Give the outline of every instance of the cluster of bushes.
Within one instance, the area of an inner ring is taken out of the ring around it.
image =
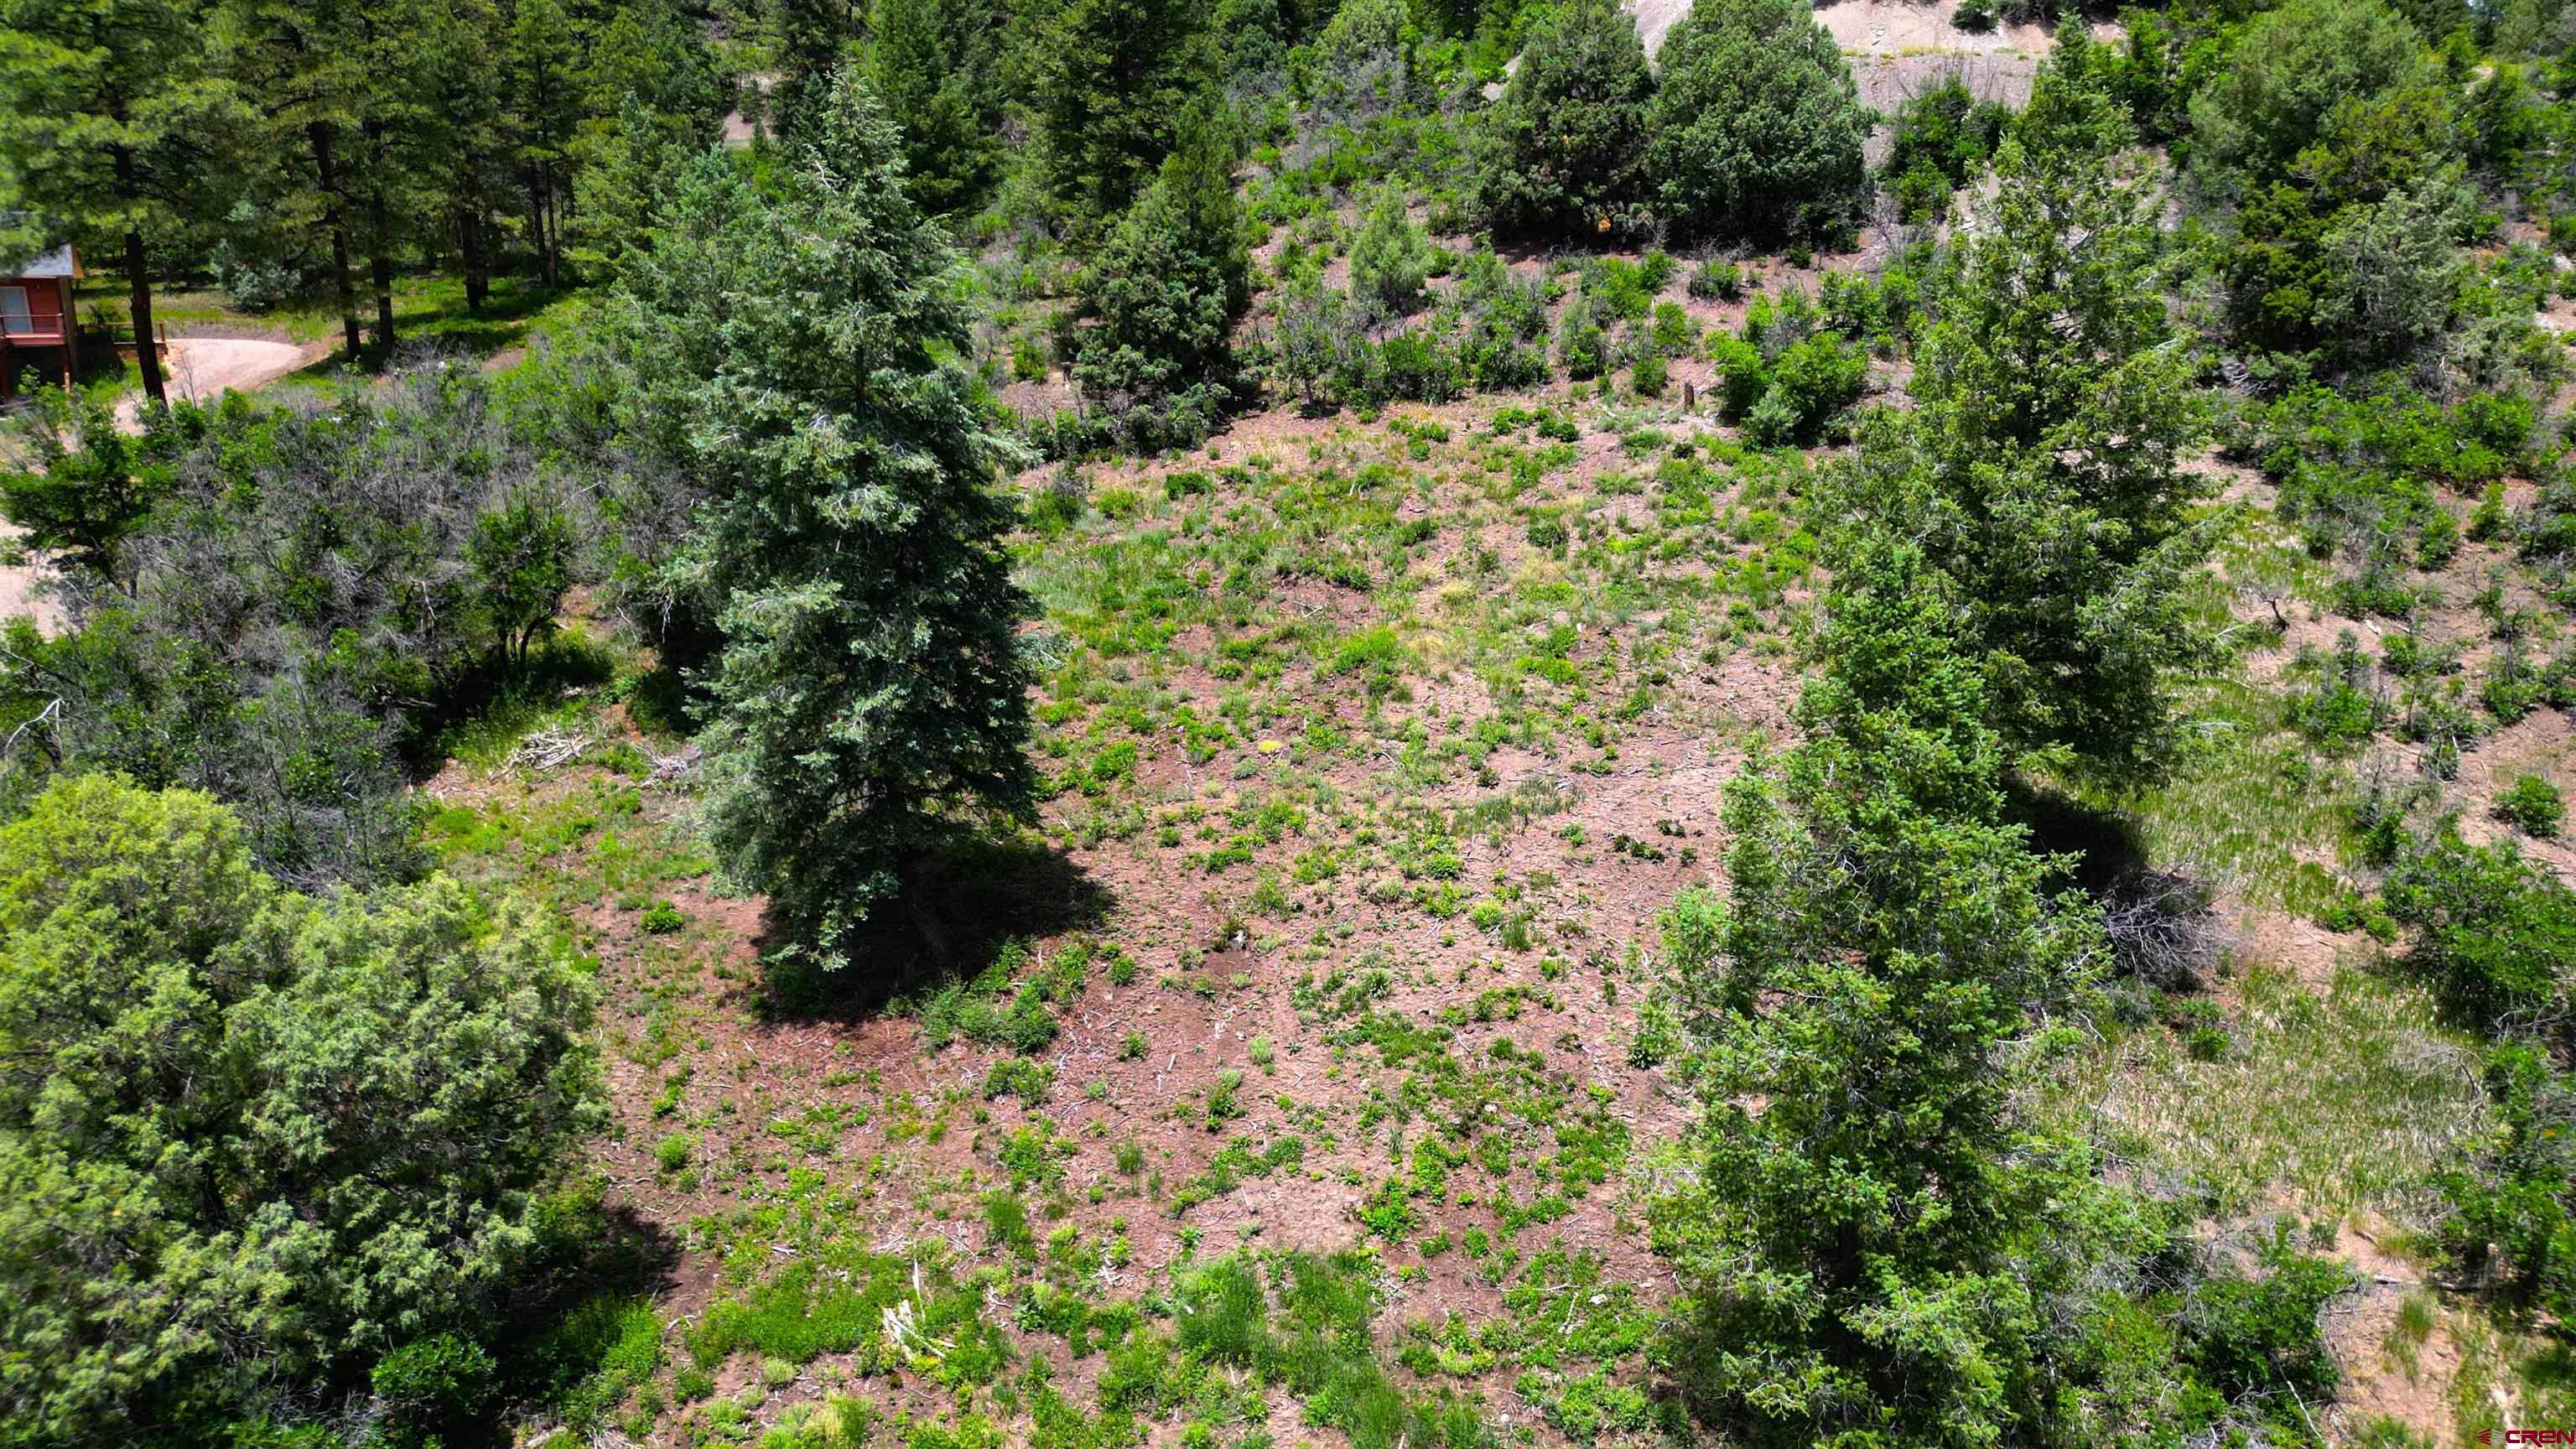
[[[2405,14],[2379,0],[2294,0],[2234,27],[2222,39],[2223,56],[2189,94],[2189,191],[2208,220],[2201,254],[2220,298],[2217,331],[2257,375],[2439,383],[2448,367],[2518,347],[2510,334],[2529,332],[2529,308],[2518,311],[2470,266],[2458,245],[2494,230],[2462,166],[2472,128],[2451,64]]]
[[[9,1346],[6,1438],[15,1443],[409,1443],[467,1428],[496,1386],[493,1354],[598,1246],[606,1227],[595,1193],[565,1183],[566,1153],[604,1124],[604,1088],[589,1037],[594,987],[552,925],[517,907],[495,913],[447,879],[372,893],[297,894],[260,870],[241,822],[200,792],[148,790],[95,775],[55,780],[0,832],[0,1216],[0,1336]]]
[[[2375,661],[2364,653],[2352,631],[2346,630],[2331,653],[2307,647],[2292,662],[2288,677],[2298,683],[2286,701],[2288,721],[2312,742],[2335,753],[2356,750],[2384,731],[2424,747],[2416,766],[2428,779],[2456,779],[2461,757],[2496,726],[2513,724],[2541,707],[2576,708],[2576,648],[2545,656],[2518,633],[2507,630],[2474,679],[2464,671],[2460,644],[2436,642],[2419,629],[2387,636]],[[2413,596],[2405,595],[2403,611],[2412,612]],[[2393,849],[2377,853],[2393,860]]]
[[[62,606],[72,627],[48,638],[23,619],[10,625],[11,668],[0,676],[0,721],[11,731],[4,785],[21,799],[59,771],[114,771],[148,785],[203,789],[237,809],[262,868],[300,884],[401,877],[416,863],[401,790],[419,747],[461,709],[524,676],[586,557],[575,497],[470,370],[431,367],[339,404],[256,405],[235,393],[216,405],[153,409],[141,439],[124,439],[103,407],[53,401],[38,415],[32,471],[0,478],[0,503],[37,548],[60,549]]]
[[[1570,0],[1529,29],[1520,63],[1500,98],[1473,119],[1468,138],[1467,210],[1503,235],[1588,242],[1644,232],[1658,223],[1683,235],[1831,241],[1849,234],[1867,203],[1868,183],[1861,150],[1867,118],[1839,49],[1805,6],[1786,0],[1704,0],[1670,29],[1651,68],[1630,17],[1610,0]]]
[[[2530,465],[2536,418],[2534,403],[2520,392],[2476,392],[2446,405],[2405,390],[2351,396],[2309,383],[2294,389],[2250,419],[2235,447],[2258,460],[2266,475],[2279,485],[2279,512],[2298,524],[2310,553],[2352,563],[2355,612],[2409,613],[2408,607],[2379,608],[2391,590],[2405,599],[2399,579],[2408,568],[2439,568],[2455,554],[2462,537],[2461,524],[2440,501],[2440,486],[2472,494]]]
[[[1352,290],[1347,294],[1325,287],[1313,273],[1292,282],[1279,298],[1270,337],[1270,369],[1273,379],[1310,407],[1371,406],[1399,398],[1439,403],[1472,389],[1509,390],[1534,386],[1548,378],[1548,303],[1544,287],[1514,276],[1496,253],[1484,248],[1463,259],[1454,285],[1441,291],[1425,316],[1408,315],[1407,304],[1389,300],[1385,265],[1354,250]],[[1421,291],[1406,263],[1395,290],[1418,310]]]
[[[1934,86],[1902,102],[1896,111],[1891,149],[1882,169],[1883,182],[1905,221],[1920,223],[1940,220],[1957,188],[1965,183],[1989,160],[2011,111],[1999,103],[1977,100],[1955,73]]]
[[[1291,280],[1275,304],[1268,339],[1269,376],[1310,409],[1375,406],[1391,400],[1445,401],[1470,391],[1526,388],[1560,374],[1577,383],[1609,379],[1623,371],[1640,398],[1667,395],[1671,362],[1703,355],[1703,341],[1681,304],[1657,300],[1671,287],[1680,266],[1669,254],[1654,250],[1638,261],[1595,257],[1573,269],[1573,287],[1550,327],[1551,296],[1562,283],[1517,278],[1489,247],[1472,252],[1458,265],[1455,285],[1431,293],[1421,289],[1428,267],[1407,267],[1390,293],[1381,264],[1364,246],[1354,248],[1348,292],[1322,285],[1319,258],[1291,253]],[[1920,311],[1919,289],[1909,269],[1893,265],[1874,277],[1831,272],[1813,297],[1797,286],[1754,298],[1740,336],[1707,337],[1704,354],[1717,365],[1716,407],[1766,445],[1811,442],[1861,396],[1869,355],[1852,337],[1889,349],[1910,332]],[[1703,265],[1692,279],[1693,289],[1742,293],[1742,270],[1720,261]]]
[[[2567,1068],[2576,1047],[2576,985],[2568,974],[2576,956],[2576,894],[2508,839],[2484,846],[2467,844],[2446,820],[2424,841],[2407,841],[2400,826],[2390,826],[2397,861],[2384,884],[2387,915],[2412,931],[2403,962],[2436,990],[2461,1021],[2492,1036],[2484,1077],[2499,1129],[2467,1159],[2436,1179],[2452,1210],[2436,1234],[2451,1255],[2507,1309],[2563,1323],[2576,1311],[2576,1158],[2576,1075]],[[2561,807],[2554,793],[2526,801],[2535,822],[2554,830]]]
[[[2438,987],[2463,1017],[2492,1032],[2531,1034],[2562,1056],[2576,1044],[2576,982],[2569,979],[2570,962],[2576,962],[2576,895],[2509,841],[2472,847],[2445,831],[2403,860],[2385,883],[2385,901],[2391,916],[2415,930],[2406,958],[2409,966]]]
[[[1753,300],[1739,336],[1714,336],[1708,353],[1715,366],[1717,403],[1722,415],[1742,425],[1755,441],[1770,444],[1814,442],[1828,423],[1859,400],[1869,359],[1803,290],[1793,287]]]

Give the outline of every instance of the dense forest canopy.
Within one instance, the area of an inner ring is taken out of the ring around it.
[[[656,1446],[1499,1449],[1506,1445],[2454,1445],[2575,1413],[2576,729],[2576,17],[2547,0],[2191,0],[2095,9],[1995,0],[0,0],[0,254],[79,253],[70,344],[47,352],[9,281],[0,633],[0,1445]],[[219,360],[243,344],[286,354],[247,388]]]

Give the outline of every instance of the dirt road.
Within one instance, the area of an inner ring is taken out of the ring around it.
[[[205,401],[229,389],[250,390],[296,371],[330,354],[330,343],[299,344],[257,339],[185,338],[171,340],[165,354],[166,380],[171,397]],[[141,396],[133,393],[119,403],[119,419],[131,428],[139,415]]]

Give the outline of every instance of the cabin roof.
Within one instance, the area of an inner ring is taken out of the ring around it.
[[[75,277],[78,271],[72,247],[66,244],[42,252],[23,264],[11,269],[1,269],[9,277],[42,279]]]

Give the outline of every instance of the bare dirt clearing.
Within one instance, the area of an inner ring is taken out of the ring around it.
[[[200,337],[171,339],[165,354],[165,368],[170,396],[205,402],[228,390],[248,391],[302,369],[331,354],[331,343],[300,344],[262,339]],[[129,429],[138,425],[142,397],[134,392],[118,402],[118,417]]]

